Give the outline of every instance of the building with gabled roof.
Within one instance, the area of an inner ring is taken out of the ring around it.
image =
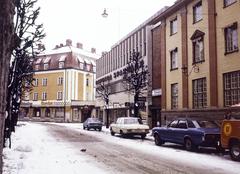
[[[68,39],[65,45],[61,44],[56,46],[53,50],[48,51],[38,56],[33,64],[34,68],[34,85],[32,91],[27,93],[22,103],[21,118],[25,118],[33,120],[45,121],[68,122],[82,122],[87,118],[94,114],[95,98],[94,84],[96,69],[96,61],[100,56],[96,54],[96,50],[93,48],[89,51],[84,50],[82,43],[77,43],[75,48],[72,44],[72,40]]]

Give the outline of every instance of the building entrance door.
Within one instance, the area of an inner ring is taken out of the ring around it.
[[[152,109],[152,127],[161,126],[162,122],[161,124],[161,109]]]

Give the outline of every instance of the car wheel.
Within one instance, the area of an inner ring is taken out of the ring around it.
[[[110,128],[110,132],[113,137],[115,134],[115,132],[111,129]]]
[[[190,138],[186,138],[185,141],[185,148],[187,151],[191,151],[194,150],[195,147],[194,144],[193,144],[191,139]]]
[[[147,134],[142,134],[141,137],[141,139],[145,139],[146,135]]]
[[[232,160],[236,161],[240,161],[240,142],[235,142],[231,144],[230,149],[230,155],[232,159]]]
[[[120,130],[120,134],[123,138],[125,136],[122,130]]]
[[[91,130],[90,129],[87,125],[87,130]]]
[[[159,146],[163,144],[165,142],[163,142],[158,134],[155,134],[154,137],[154,141],[157,146]]]
[[[100,131],[103,129],[101,128],[97,129]]]
[[[83,126],[84,131],[85,130],[85,126]]]

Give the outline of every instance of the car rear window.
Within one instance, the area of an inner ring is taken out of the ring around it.
[[[136,119],[138,118],[134,119],[124,119],[124,124],[141,124],[139,120],[141,119]]]
[[[199,127],[204,128],[218,128],[218,125],[212,121],[197,121],[197,122],[199,126]]]

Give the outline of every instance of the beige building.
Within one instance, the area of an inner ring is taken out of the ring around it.
[[[39,55],[33,65],[35,70],[34,77],[34,87],[28,94],[27,92],[25,99],[22,103],[22,112],[21,116],[28,119],[46,121],[69,122],[82,122],[87,118],[94,114],[95,98],[95,92],[94,87],[96,68],[96,59],[99,57],[93,47],[91,52],[83,50],[83,47],[81,43],[77,43],[76,47],[72,46],[72,40],[67,40],[65,45],[57,45],[55,49],[46,53]]]
[[[159,15],[149,23],[153,26],[152,30],[153,36],[161,36],[157,39],[153,37],[153,48],[152,46],[153,57],[152,61],[155,62],[159,60],[162,64],[154,65],[156,69],[160,69],[161,78],[153,74],[153,81],[160,78],[161,90],[162,93],[160,99],[161,114],[158,120],[163,124],[175,117],[183,117],[187,116],[211,119],[223,119],[225,112],[230,106],[240,102],[240,55],[239,51],[240,37],[240,31],[238,26],[240,22],[240,0],[180,0]],[[155,50],[160,50],[157,54]]]

